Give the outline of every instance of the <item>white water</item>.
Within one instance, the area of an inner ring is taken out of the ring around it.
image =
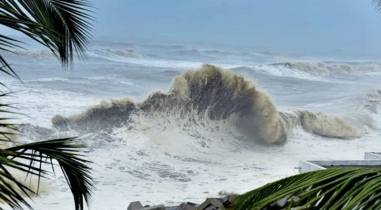
[[[198,68],[204,63],[213,63],[232,70],[257,84],[260,89],[268,92],[279,112],[293,113],[292,109],[299,109],[344,117],[357,128],[366,130],[368,133],[359,138],[347,139],[326,138],[303,129],[301,124],[292,130],[285,145],[265,145],[254,142],[223,121],[204,120],[192,111],[196,123],[190,123],[169,112],[152,114],[136,113],[126,118],[130,123],[124,126],[110,127],[111,131],[84,131],[72,129],[59,135],[79,135],[79,142],[88,145],[88,158],[93,161],[95,187],[91,209],[96,210],[126,209],[131,201],[139,200],[144,204],[178,204],[184,201],[201,202],[207,197],[217,196],[219,191],[242,193],[272,181],[297,173],[298,160],[325,159],[362,159],[364,152],[375,151],[381,146],[380,93],[371,90],[381,90],[380,75],[376,72],[361,72],[341,74],[317,75],[291,68],[267,65],[279,60],[274,56],[256,56],[256,52],[240,53],[211,54],[199,49],[196,55],[178,55],[169,47],[144,46],[133,50],[140,56],[126,57],[115,55],[100,55],[94,50],[88,60],[75,66],[75,71],[64,71],[53,57],[33,55],[30,59],[26,53],[19,56],[8,55],[14,67],[24,81],[24,85],[3,75],[1,80],[16,92],[7,101],[16,103],[21,112],[27,113],[29,117],[20,116],[18,122],[51,128],[51,119],[56,115],[69,116],[79,114],[88,108],[97,105],[103,100],[127,98],[137,101],[144,101],[152,91],[161,90],[168,92],[173,78],[190,69]],[[38,209],[52,209],[65,210],[73,209],[73,203],[69,189],[61,173],[46,182],[50,189],[34,199],[33,208]],[[22,141],[42,140],[32,129]],[[311,63],[325,62],[317,60]]]

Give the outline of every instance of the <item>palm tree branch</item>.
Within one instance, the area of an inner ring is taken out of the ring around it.
[[[93,18],[89,9],[91,5],[90,1],[86,0],[18,0],[17,2],[13,0],[5,0],[0,2],[0,24],[18,31],[24,34],[47,47],[56,55],[60,57],[62,64],[72,63],[74,51],[79,57],[83,58],[85,52],[88,46],[91,37],[92,25]]]
[[[271,206],[277,201],[281,199],[287,199],[286,206],[281,207],[287,209],[299,207],[299,208],[336,209],[369,209],[374,204],[370,201],[381,200],[381,170],[372,168],[334,168],[323,170],[310,172],[296,175],[270,183],[262,187],[238,196],[233,205],[234,209],[242,210],[245,209],[265,209]]]
[[[1,54],[0,57],[0,71],[6,74],[11,76],[12,77],[19,79],[21,82],[21,79],[20,78],[7,62]],[[0,85],[5,86],[3,87],[7,87],[2,83],[0,83]]]
[[[381,0],[372,0],[372,2],[375,8],[377,14],[380,15],[381,13]]]
[[[14,178],[8,170],[1,165],[0,168],[0,197],[1,201],[5,202],[9,205],[14,209],[23,209],[23,208],[20,204],[20,203],[26,205],[29,209],[33,209],[32,208],[26,201],[20,193],[16,191],[15,187],[11,186],[10,182],[15,184],[17,188],[18,189],[25,195],[29,198],[31,198],[29,194],[30,193],[35,194],[35,192],[34,192]]]
[[[24,167],[24,171],[29,173],[29,168],[31,173],[37,174],[45,172],[41,168],[41,163],[49,163],[53,166],[52,160],[56,160],[62,170],[64,175],[73,195],[75,203],[75,210],[82,210],[84,207],[84,203],[89,204],[91,200],[92,179],[90,171],[92,169],[88,166],[91,162],[82,158],[78,153],[83,146],[74,144],[72,142],[74,138],[66,138],[62,139],[58,139],[32,143],[4,149],[7,151],[14,152],[7,155],[6,157],[22,159],[39,163],[39,167],[32,167],[33,163]]]
[[[0,34],[0,50],[7,52],[13,52],[12,49],[23,49],[20,44],[24,43],[20,41],[7,36],[5,36]]]

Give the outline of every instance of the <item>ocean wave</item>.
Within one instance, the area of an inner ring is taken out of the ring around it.
[[[128,130],[134,130],[142,118],[161,124],[161,129],[166,129],[174,126],[191,135],[195,135],[202,129],[215,130],[221,132],[236,132],[255,142],[282,144],[286,143],[289,134],[294,128],[299,126],[307,132],[324,137],[347,139],[361,137],[368,132],[366,128],[353,124],[351,120],[344,117],[319,113],[314,113],[304,110],[293,110],[285,112],[279,112],[269,96],[265,91],[261,90],[251,81],[229,70],[224,70],[218,67],[205,64],[200,69],[188,71],[175,78],[170,89],[167,93],[159,92],[154,92],[145,100],[141,102],[135,102],[129,99],[115,100],[108,102],[103,102],[97,106],[91,107],[81,114],[65,117],[57,115],[53,117],[52,122],[54,127],[60,130],[75,130],[79,132],[110,131],[114,128],[124,127]]]
[[[115,47],[132,47],[136,45],[137,44],[132,43],[128,43],[115,41],[96,40],[95,39],[92,43],[92,44],[104,46]]]
[[[197,51],[199,50],[194,49],[191,49],[187,50],[183,50],[175,51],[174,54],[185,55],[201,55],[201,52]]]
[[[369,128],[370,129],[374,127],[357,126],[349,119],[341,116],[335,115],[328,115],[321,113],[315,113],[305,110],[293,110],[293,111],[282,113],[283,119],[287,121],[287,125],[289,126],[289,129],[296,128],[294,127],[299,126],[306,131],[310,133],[324,137],[332,138],[347,139],[358,138],[363,136],[368,133]]]
[[[374,114],[380,114],[381,112],[381,90],[375,89],[377,90],[371,90],[359,97],[360,103],[360,109],[365,109]]]
[[[281,71],[278,67],[270,65],[255,65],[253,66],[242,66],[232,69],[235,70],[249,70],[254,71],[259,73],[268,74],[272,76],[298,78],[304,80],[308,80],[324,82],[338,82],[342,83],[343,81],[332,79],[334,78],[326,78],[319,76],[296,70],[285,68],[287,69],[281,69]]]
[[[113,61],[117,62],[134,64],[139,65],[150,67],[166,68],[179,69],[185,69],[196,68],[203,64],[202,62],[190,61],[167,60],[163,59],[149,59],[151,58],[138,59],[126,57],[114,56],[104,55],[97,53],[89,52],[88,54],[93,57],[110,60]],[[219,63],[220,64],[216,64],[225,68],[236,68],[240,66],[240,65],[227,64]]]
[[[368,73],[381,72],[381,66],[378,64],[370,64],[356,65],[352,65],[344,63],[332,63],[328,64],[321,62],[283,62],[277,63],[270,64],[270,66],[283,67],[300,71],[314,75],[321,76],[325,76],[333,74],[359,74]]]
[[[100,105],[89,109],[81,114],[67,118],[60,116],[55,116],[52,120],[54,126],[58,128],[88,130],[101,129],[105,125],[112,126],[119,126],[128,124],[129,116],[133,113],[139,112],[145,115],[170,114],[189,122],[197,123],[197,119],[217,121],[224,121],[255,139],[259,141],[271,143],[284,143],[287,138],[275,106],[268,95],[256,87],[254,83],[228,70],[224,70],[212,65],[204,65],[201,69],[197,70],[189,71],[174,79],[171,89],[168,93],[156,92],[152,94],[144,101],[140,103],[136,103],[126,99],[118,101],[106,102]]]
[[[139,58],[144,57],[133,49],[113,49],[105,48],[107,49],[103,49],[99,50],[100,53],[108,55],[115,55],[120,57],[129,58]]]
[[[155,73],[157,75],[170,76],[171,78],[175,76],[180,74],[181,72],[182,71],[170,70],[165,70],[163,71],[162,71]]]
[[[167,44],[169,45],[162,44],[164,45],[158,44],[137,44],[137,45],[145,47],[160,49],[184,49],[185,47],[184,45],[178,44]]]
[[[31,58],[36,59],[42,60],[43,59],[49,59],[56,58],[56,56],[50,51],[45,50],[29,51],[17,50],[12,52],[5,52],[5,54],[14,55],[22,56]]]
[[[258,53],[265,56],[277,56],[281,54],[269,51],[259,51]]]
[[[204,50],[206,51],[202,51],[209,54],[220,55],[225,55],[240,56],[246,56],[250,55],[249,53],[245,52],[238,52],[230,51],[214,50]]]

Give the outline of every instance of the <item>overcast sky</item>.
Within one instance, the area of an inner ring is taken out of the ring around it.
[[[94,37],[106,37],[129,41],[141,41],[183,43],[205,42],[210,43],[220,43],[233,46],[242,46],[265,47],[269,49],[294,52],[309,51],[317,51],[321,52],[338,50],[363,53],[381,53],[381,20],[376,14],[371,0],[92,0],[95,6],[96,17],[97,21]]]

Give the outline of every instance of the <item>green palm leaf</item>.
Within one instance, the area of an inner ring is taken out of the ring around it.
[[[90,41],[91,24],[92,18],[89,13],[90,2],[86,0],[2,0],[0,3],[0,24],[7,27],[11,28],[24,34],[47,47],[56,55],[60,58],[63,64],[72,63],[74,51],[82,58]],[[4,36],[0,38],[0,45],[9,50],[18,47],[18,42],[8,37]]]
[[[62,64],[66,66],[73,63],[73,59],[75,52],[79,58],[84,58],[91,36],[90,34],[93,20],[90,14],[91,3],[87,0],[0,0],[0,25],[10,28],[22,33],[48,48],[60,59]],[[0,71],[18,79],[20,79],[1,54],[1,51],[5,51],[12,52],[13,50],[21,48],[22,42],[5,35],[0,34]],[[1,83],[0,85],[6,86]]]
[[[74,54],[77,54],[79,58],[83,58],[89,44],[92,18],[90,10],[91,6],[90,1],[86,0],[0,0],[0,24],[20,32],[50,49],[60,60],[64,66],[73,63]],[[58,164],[64,175],[73,195],[75,203],[75,210],[84,209],[84,203],[89,203],[91,197],[92,179],[89,166],[90,162],[79,154],[83,146],[73,143],[74,138],[64,138],[33,143],[0,149],[0,202],[7,204],[14,209],[32,208],[24,198],[30,198],[30,194],[38,194],[38,187],[36,193],[13,177],[9,169],[15,169],[38,177],[38,185],[41,177],[47,176],[48,172],[42,169],[42,164],[49,164],[53,167],[54,163]],[[0,34],[0,71],[11,76],[21,80],[13,70],[11,66],[4,58],[1,53],[10,52],[22,48],[23,43],[16,39]],[[11,138],[17,131],[12,124],[8,122],[9,118],[1,117],[0,122],[0,144],[11,143]],[[0,114],[16,114],[9,110],[10,106],[0,102]],[[0,98],[6,95],[0,93]],[[6,86],[1,82],[0,85]]]
[[[381,169],[367,168],[334,168],[332,169],[320,170],[296,175],[268,184],[262,187],[238,196],[233,205],[233,209],[241,210],[282,209],[289,209],[293,208],[302,209],[373,209],[372,206],[379,206],[381,201]],[[278,207],[274,204],[282,200],[286,201],[282,207]]]
[[[50,173],[42,168],[42,164],[47,164],[52,166],[54,172],[54,165],[58,165],[63,172],[73,196],[76,210],[82,210],[85,203],[89,205],[91,198],[91,190],[93,186],[90,166],[92,162],[85,159],[80,153],[85,146],[73,143],[74,138],[64,138],[37,142],[0,149],[0,203],[4,203],[15,209],[32,208],[24,198],[31,198],[31,195],[38,195],[38,188],[35,192],[13,177],[9,169],[12,169],[24,172],[28,175],[33,175],[38,177],[38,187],[41,177],[47,177]],[[0,143],[12,143],[12,136],[16,134],[17,130],[13,124],[7,122],[8,118],[0,118]],[[8,108],[13,108],[6,104],[0,103],[0,113],[6,113],[15,114]],[[5,96],[8,94],[0,94],[0,99]]]
[[[6,165],[27,173],[36,175],[40,177],[45,175],[47,172],[41,168],[42,164],[51,164],[53,167],[53,161],[57,161],[61,169],[62,170],[73,195],[75,203],[75,210],[84,209],[84,202],[89,203],[91,198],[92,179],[89,165],[91,162],[83,158],[79,153],[81,148],[85,148],[81,145],[73,144],[72,142],[75,138],[65,138],[61,139],[49,140],[46,141],[31,143],[5,149],[6,152],[4,156],[13,160],[16,158],[19,160],[25,160],[30,162],[30,164],[24,164],[20,161],[19,161],[13,165],[8,164]],[[39,166],[34,166],[36,164]]]
[[[376,12],[379,16],[381,13],[381,0],[372,0],[372,2],[375,7]]]

